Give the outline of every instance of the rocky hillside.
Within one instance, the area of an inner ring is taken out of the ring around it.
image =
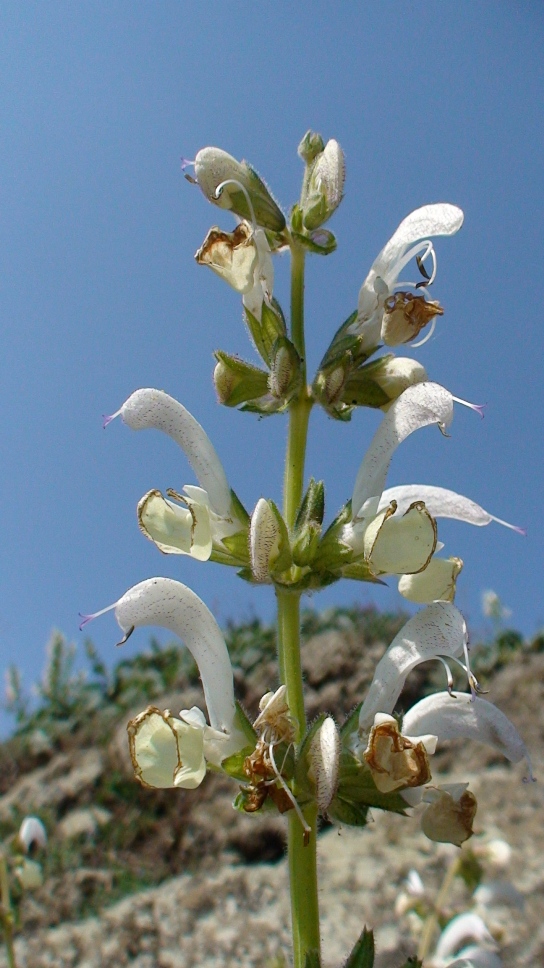
[[[19,720],[16,735],[0,747],[0,838],[12,836],[25,813],[40,816],[51,839],[44,860],[45,882],[42,888],[17,899],[19,968],[119,968],[188,968],[193,965],[280,966],[289,952],[288,900],[282,818],[244,816],[231,809],[236,784],[210,775],[196,792],[145,790],[134,781],[126,743],[126,720],[150,702],[175,710],[203,704],[196,674],[183,649],[151,647],[147,654],[122,663],[109,676],[89,645],[91,676],[85,680],[71,672],[71,648],[59,637],[52,643],[38,711],[28,713],[15,674],[12,678],[11,704]],[[324,828],[320,840],[324,952],[326,965],[340,965],[365,922],[375,927],[378,946],[377,968],[397,968],[415,949],[413,916],[397,917],[394,904],[410,867],[418,868],[431,895],[436,891],[454,848],[430,844],[419,832],[417,820],[377,814],[366,830]],[[523,769],[513,768],[482,747],[450,747],[434,764],[449,777],[469,780],[479,800],[478,840],[501,836],[514,848],[508,878],[527,899],[524,912],[504,907],[491,912],[492,929],[499,938],[505,965],[544,965],[544,930],[538,912],[544,890],[544,835],[541,824],[542,796],[539,786],[522,784]],[[306,614],[303,651],[309,714],[331,711],[340,721],[361,698],[378,659],[404,620],[401,615],[382,615],[372,610],[338,610],[325,614]],[[544,663],[542,638],[524,645],[515,633],[503,633],[495,643],[477,652],[479,667],[489,678],[493,700],[517,723],[534,755],[536,772],[542,776]],[[254,716],[260,696],[277,683],[273,630],[255,622],[226,630],[235,667],[237,696]],[[405,708],[427,689],[437,667],[420,667],[400,700]],[[469,903],[458,885],[451,913]]]

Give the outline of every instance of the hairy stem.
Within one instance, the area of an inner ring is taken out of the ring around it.
[[[294,968],[304,968],[308,952],[320,952],[320,942],[316,854],[317,808],[315,804],[311,804],[303,810],[305,822],[309,829],[305,830],[295,811],[289,811],[288,838],[288,853],[290,884],[294,961]],[[293,244],[291,249],[292,261],[291,284],[291,337],[302,361],[302,383],[300,393],[291,403],[289,409],[289,424],[284,482],[284,515],[288,528],[292,530],[303,494],[305,457],[309,417],[312,401],[306,383],[304,328],[304,249]],[[277,588],[278,616],[278,653],[281,681],[287,685],[287,700],[295,725],[297,742],[305,735],[306,723],[300,650],[300,592],[293,592]]]

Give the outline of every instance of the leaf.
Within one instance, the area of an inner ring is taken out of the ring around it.
[[[367,821],[368,807],[349,800],[342,797],[337,794],[327,809],[327,816],[334,822],[345,825],[363,827],[367,825]]]
[[[354,947],[345,964],[344,968],[373,968],[375,949],[373,932],[369,930],[365,927]]]
[[[235,725],[243,732],[251,746],[250,752],[252,752],[257,742],[257,735],[255,730],[245,711],[238,700],[235,700],[236,709],[235,720]]]
[[[247,531],[244,530],[232,535],[227,536],[222,539],[222,543],[232,557],[237,561],[234,562],[243,565],[247,564],[249,560],[248,539]]]
[[[271,347],[266,347],[263,337],[261,325],[255,316],[244,306],[244,312],[247,324],[253,341],[257,350],[267,365],[270,365],[270,351]]]
[[[304,968],[321,968],[321,961],[319,951],[315,950],[308,950],[305,954]]]
[[[358,703],[345,721],[340,730],[341,736],[344,742],[353,734],[358,732],[359,724],[359,715],[363,702]]]
[[[243,769],[245,760],[254,750],[254,746],[247,746],[242,750],[228,757],[221,762],[221,769],[230,777],[241,782],[247,783],[248,779]]]

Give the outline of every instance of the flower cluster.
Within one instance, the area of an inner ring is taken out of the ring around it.
[[[426,204],[406,217],[377,256],[360,289],[356,309],[335,333],[312,382],[307,382],[303,332],[294,317],[289,324],[274,294],[274,255],[289,248],[295,265],[301,266],[307,253],[327,255],[337,247],[333,233],[323,227],[342,201],[345,176],[344,154],[338,143],[308,132],[298,149],[305,166],[300,199],[286,218],[263,180],[251,166],[212,146],[197,152],[190,179],[212,204],[236,216],[232,232],[213,225],[196,254],[197,264],[208,266],[241,296],[245,320],[261,365],[217,349],[214,382],[220,404],[265,416],[287,410],[305,430],[312,406],[322,406],[332,419],[349,420],[357,407],[381,409],[384,414],[357,472],[350,500],[325,528],[325,484],[311,479],[305,489],[288,491],[286,508],[295,493],[294,508],[281,510],[269,496],[261,496],[249,514],[231,487],[219,456],[201,425],[183,405],[159,389],[138,389],[106,423],[118,416],[132,430],[157,429],[168,435],[183,451],[198,481],[178,491],[152,488],[140,500],[137,511],[139,529],[164,554],[187,555],[237,568],[241,578],[298,596],[344,578],[373,583],[395,575],[402,596],[424,607],[407,622],[379,662],[366,696],[341,729],[325,715],[306,730],[289,701],[291,686],[288,681],[263,698],[259,717],[252,726],[234,700],[232,667],[221,631],[205,604],[185,585],[167,578],[152,578],[130,589],[113,607],[125,640],[137,626],[159,625],[180,636],[198,663],[208,715],[195,708],[178,713],[150,707],[129,723],[129,743],[136,776],[147,786],[195,788],[209,769],[225,771],[243,786],[235,804],[247,812],[258,812],[266,801],[282,812],[297,811],[306,837],[305,806],[312,802],[334,822],[364,825],[370,806],[401,812],[423,802],[422,828],[431,839],[461,844],[471,833],[477,803],[464,782],[434,787],[429,758],[443,741],[459,736],[487,743],[515,763],[528,754],[514,726],[494,705],[478,696],[479,686],[470,669],[466,624],[453,603],[462,560],[440,555],[437,520],[447,517],[479,527],[499,520],[469,498],[429,483],[385,487],[395,449],[415,431],[434,425],[447,437],[457,403],[481,411],[431,380],[418,361],[378,350],[411,344],[414,349],[431,334],[444,308],[428,294],[438,272],[433,237],[454,235],[461,227],[464,213],[451,203]],[[399,721],[393,714],[407,677],[418,663],[438,659],[446,669],[447,689],[421,700]],[[465,669],[469,691],[452,693],[451,662]],[[419,274],[413,282],[402,278],[414,263]]]

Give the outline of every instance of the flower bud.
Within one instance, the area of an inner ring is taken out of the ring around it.
[[[236,357],[220,351],[216,351],[215,356],[218,361],[214,371],[213,378],[219,401],[223,405],[234,407],[245,402],[259,398],[268,392],[268,373]]]
[[[291,395],[300,382],[300,358],[293,344],[285,337],[279,337],[274,346],[271,361],[271,368],[268,380],[268,387],[272,395],[277,399],[283,399]]]
[[[271,573],[284,571],[291,565],[292,561],[287,529],[282,517],[274,503],[261,498],[258,502],[251,518],[250,531],[250,557],[253,576],[256,582],[269,582]]]
[[[309,166],[305,179],[301,201],[304,228],[308,230],[316,229],[329,219],[342,201],[345,176],[345,165],[343,152],[337,141],[330,139],[324,149]]]
[[[386,299],[384,306],[384,312],[381,329],[381,337],[384,343],[389,346],[394,346],[412,341],[416,338],[421,330],[437,315],[443,315],[444,311],[438,302],[426,300],[424,296],[416,296],[409,292],[397,292]]]
[[[377,408],[387,411],[391,405],[408,387],[418,383],[425,382],[428,378],[424,367],[416,361],[409,358],[396,358],[391,353],[359,368],[348,377],[339,397],[343,403],[350,406],[365,406]]]
[[[297,150],[300,157],[304,161],[309,165],[325,148],[325,144],[321,135],[309,129],[304,136],[299,145]]]
[[[230,210],[241,218],[251,221],[274,232],[282,232],[285,227],[285,218],[265,184],[258,175],[245,161],[239,162],[227,152],[215,147],[206,147],[198,152],[195,161],[195,180],[208,200],[219,207]]]
[[[334,720],[330,717],[326,717],[313,739],[310,748],[308,756],[310,767],[308,774],[315,784],[317,804],[321,812],[325,814],[336,793],[338,785],[341,748],[340,734]]]
[[[318,550],[321,531],[321,526],[315,523],[307,523],[300,531],[293,542],[292,553],[294,563],[302,567],[309,566],[312,562]]]

